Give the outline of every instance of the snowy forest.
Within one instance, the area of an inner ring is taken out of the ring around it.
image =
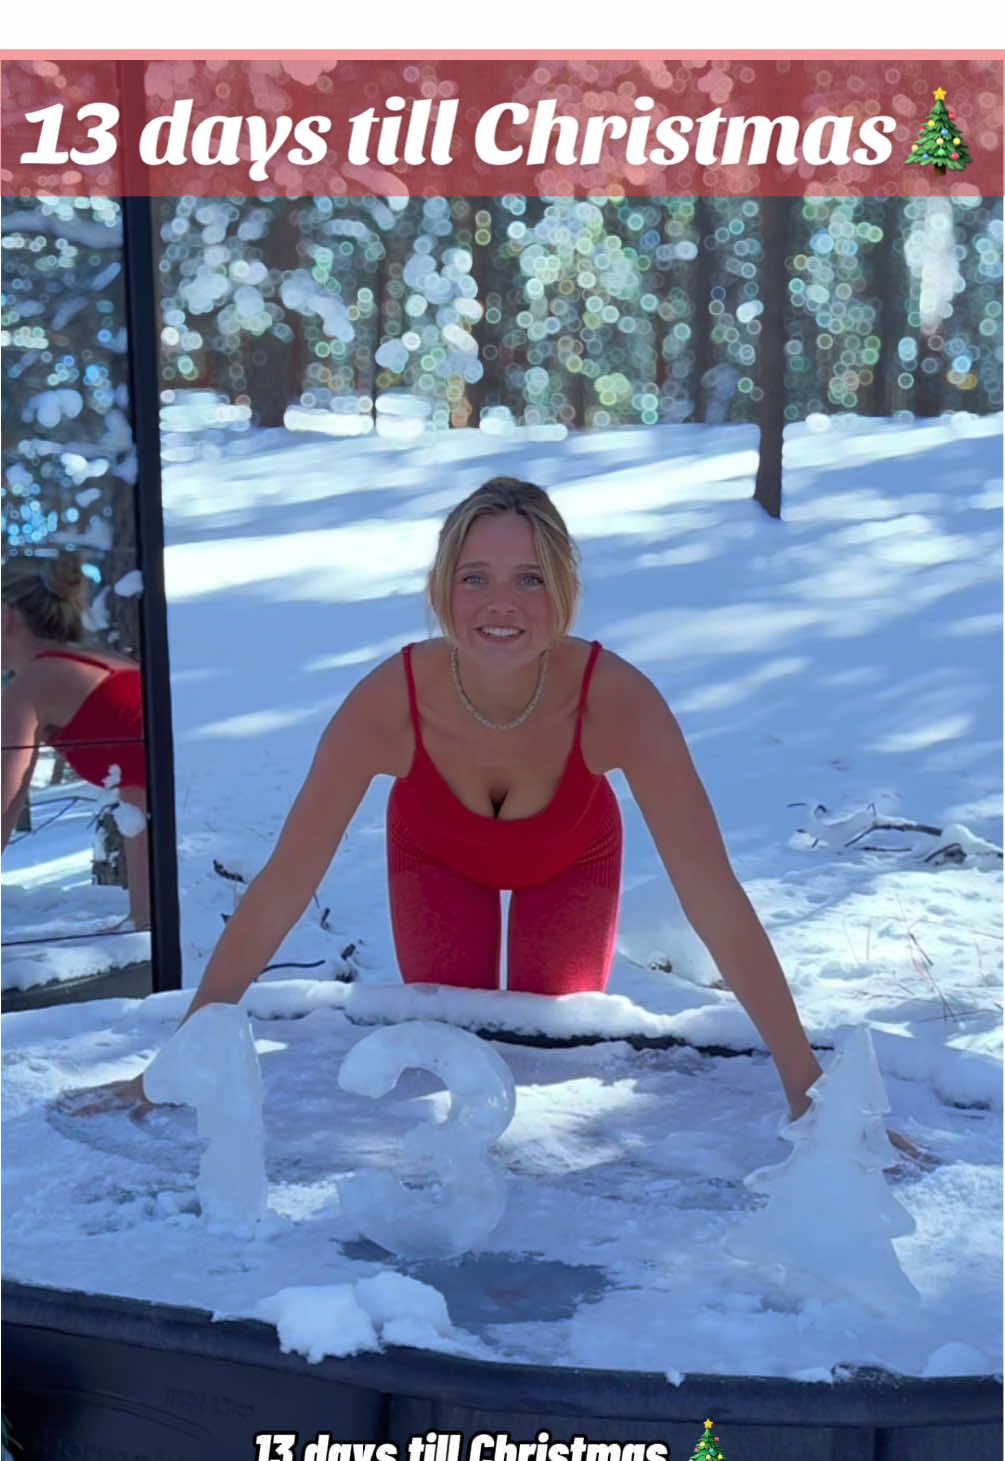
[[[289,425],[352,437],[377,429],[390,437],[473,426],[504,431],[508,423],[571,430],[665,423],[759,422],[763,401],[782,402],[784,423],[845,412],[905,420],[962,410],[981,415],[1001,409],[1001,198],[558,198],[505,196],[478,198],[154,199],[164,425],[185,421],[187,402],[213,403],[208,423],[222,431]],[[135,477],[125,372],[120,209],[114,199],[35,199],[8,208],[4,221],[4,543],[7,551],[61,541],[87,548],[95,582],[113,583],[136,565],[131,488]]]

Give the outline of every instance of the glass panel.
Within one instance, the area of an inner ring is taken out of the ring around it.
[[[4,690],[3,783],[4,1007],[124,992],[150,992],[148,853],[140,653],[139,595],[142,587],[136,532],[136,456],[129,415],[121,210],[114,199],[18,199],[3,215],[4,356],[3,615]]]

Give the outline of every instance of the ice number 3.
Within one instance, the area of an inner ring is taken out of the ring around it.
[[[514,1082],[508,1066],[488,1044],[471,1033],[430,1021],[414,1021],[377,1030],[360,1040],[343,1060],[338,1084],[347,1091],[376,1098],[392,1091],[404,1069],[425,1069],[442,1078],[452,1101],[445,1121],[411,1128],[402,1141],[403,1154],[421,1164],[432,1192],[404,1186],[389,1172],[364,1169],[339,1184],[343,1211],[357,1230],[389,1250],[407,1257],[453,1257],[481,1243],[501,1221],[506,1203],[505,1180],[487,1149],[508,1127],[515,1109]]]

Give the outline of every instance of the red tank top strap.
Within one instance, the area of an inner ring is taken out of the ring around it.
[[[113,672],[117,668],[128,668],[128,666],[112,666],[100,659],[82,652],[60,649],[40,652],[33,658],[38,659],[50,657],[55,657],[67,659],[71,661],[90,665]]]
[[[583,716],[589,688],[595,664],[602,646],[599,641],[593,641],[590,655],[584,672],[578,706],[575,734],[575,741],[579,741]]]
[[[422,745],[422,740],[417,698],[411,659],[411,651],[414,646],[410,643],[403,647],[402,652],[407,683],[411,719],[417,745]]]

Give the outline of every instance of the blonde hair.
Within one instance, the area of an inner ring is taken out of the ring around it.
[[[0,598],[19,612],[32,634],[45,640],[77,642],[84,638],[88,596],[87,581],[76,554],[63,551],[54,557],[23,554],[11,556],[4,565]]]
[[[492,514],[515,513],[529,521],[548,596],[552,605],[556,639],[568,633],[576,615],[581,591],[579,551],[561,515],[544,490],[530,483],[507,477],[496,477],[487,481],[451,510],[441,528],[436,554],[427,578],[427,597],[430,608],[449,639],[454,632],[450,606],[453,578],[465,538],[473,523],[480,517]]]

